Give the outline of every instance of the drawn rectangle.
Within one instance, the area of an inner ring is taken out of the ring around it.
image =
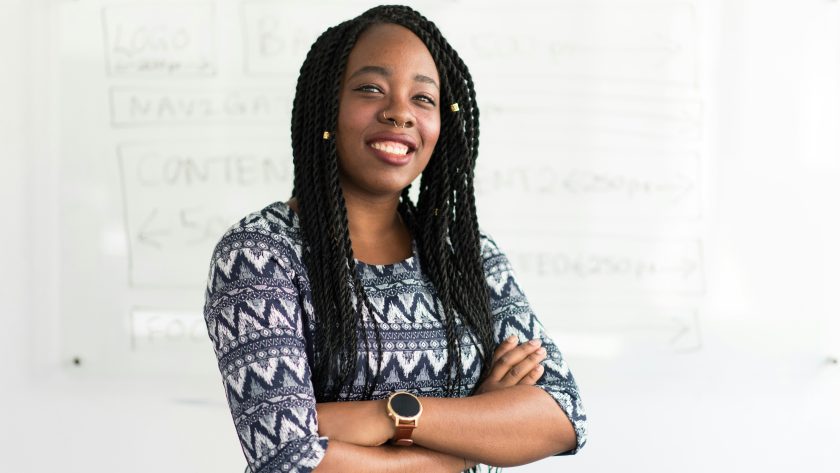
[[[702,139],[704,104],[699,98],[640,97],[631,95],[614,93],[554,92],[548,98],[531,90],[517,90],[491,95],[482,105],[483,118],[482,127],[493,133],[501,132],[497,127],[505,127],[509,121],[521,124],[551,123],[552,136],[559,140],[567,136],[586,136],[645,139],[650,142],[665,142],[670,141],[696,143]]]
[[[700,240],[688,238],[683,239],[649,238],[589,235],[579,236],[522,235],[517,237],[515,246],[506,249],[515,271],[526,282],[525,287],[546,294],[555,294],[559,291],[569,294],[603,294],[631,296],[666,293],[697,296],[704,292],[704,262]]]
[[[110,96],[112,125],[119,127],[174,125],[191,125],[213,123],[287,123],[292,104],[290,92],[277,89],[257,88],[204,89],[134,88],[116,87],[111,89]]]
[[[536,219],[571,218],[636,220],[665,219],[697,219],[701,215],[702,187],[700,156],[696,153],[679,150],[665,150],[657,148],[631,149],[609,146],[596,148],[535,141],[517,144],[515,151],[521,155],[519,159],[505,159],[514,149],[505,153],[501,143],[493,143],[494,138],[490,137],[483,143],[489,150],[476,170],[476,191],[478,204],[481,209],[492,209],[489,217],[512,215]]]
[[[190,311],[186,310],[141,308],[133,308],[130,313],[130,321],[132,344],[133,350],[141,350],[160,345],[169,346],[177,344],[207,344],[207,331],[201,310]]]
[[[118,150],[122,177],[127,237],[129,242],[129,281],[133,287],[200,287],[204,284],[212,248],[226,229],[249,212],[256,211],[275,201],[287,199],[291,192],[292,171],[290,155],[274,140],[212,141],[203,142],[163,142],[121,145]]]
[[[241,16],[244,50],[244,70],[246,75],[259,76],[268,75],[296,77],[300,67],[310,47],[327,25],[337,24],[354,15],[353,10],[345,10],[346,3],[327,5],[308,2],[287,1],[281,2],[259,0],[243,2],[241,6]]]
[[[564,314],[560,321],[546,323],[551,325],[551,331],[563,334],[565,351],[587,356],[616,358],[621,356],[646,354],[685,353],[702,349],[702,337],[700,319],[697,309],[689,307],[670,307],[651,305],[640,306],[626,305],[611,305],[602,303],[595,305],[560,305],[556,308],[557,312]],[[605,347],[610,348],[605,352],[597,353]],[[597,351],[590,350],[586,345],[594,347]]]
[[[213,3],[164,3],[109,6],[103,9],[103,21],[105,33],[106,60],[109,74],[113,76],[130,77],[198,77],[215,75],[218,69],[214,38],[215,13]]]
[[[449,13],[451,24],[444,20],[442,26],[470,32],[469,38],[458,46],[460,52],[473,66],[473,77],[492,76],[499,73],[497,64],[504,64],[508,70],[523,70],[529,77],[528,86],[543,84],[550,86],[552,81],[540,82],[533,75],[554,77],[553,81],[571,80],[580,82],[613,81],[696,87],[699,74],[699,29],[697,8],[690,2],[655,2],[611,2],[608,8],[603,2],[549,2],[545,7],[553,12],[549,15],[529,15],[527,32],[496,27],[506,22],[509,11],[487,2],[480,4],[455,3]],[[540,64],[538,72],[533,70],[533,64]],[[528,5],[535,9],[540,6]]]

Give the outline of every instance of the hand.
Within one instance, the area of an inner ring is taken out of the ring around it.
[[[537,339],[516,345],[517,336],[511,336],[500,344],[494,353],[493,364],[487,376],[476,391],[476,395],[520,384],[525,385],[534,385],[542,375],[544,367],[539,363],[546,358],[546,349],[540,346],[541,341]]]
[[[394,436],[395,432],[394,422],[387,414],[386,405],[387,399],[380,400],[316,403],[319,435],[361,446],[378,446],[384,444]]]

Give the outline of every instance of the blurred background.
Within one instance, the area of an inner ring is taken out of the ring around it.
[[[576,376],[590,420],[589,445],[576,457],[548,459],[510,471],[649,472],[835,472],[840,464],[840,219],[840,2],[827,0],[522,0],[514,2],[439,0],[409,3],[436,22],[473,72],[481,113],[481,150],[476,181],[481,224],[509,255],[526,294]],[[0,472],[239,472],[245,467],[202,316],[203,290],[212,247],[225,228],[250,211],[289,197],[291,186],[289,119],[297,71],[310,44],[322,30],[375,4],[367,1],[198,0],[155,2],[108,0],[0,0],[0,201],[3,209],[0,334]]]

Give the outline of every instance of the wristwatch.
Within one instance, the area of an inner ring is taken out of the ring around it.
[[[391,394],[387,401],[387,413],[390,418],[394,419],[396,431],[391,443],[400,446],[410,446],[414,443],[411,437],[414,429],[417,427],[419,418],[422,412],[422,405],[418,397],[404,391],[398,391]]]

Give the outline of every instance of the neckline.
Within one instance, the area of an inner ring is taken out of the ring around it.
[[[418,253],[417,243],[415,238],[412,235],[411,244],[411,255],[405,259],[391,263],[383,264],[376,264],[364,262],[354,257],[354,260],[358,268],[373,268],[378,270],[382,270],[399,266],[414,266]],[[302,235],[300,222],[298,214],[284,201],[277,201],[274,206],[281,207],[285,214],[291,216],[291,222],[294,228]]]
[[[377,264],[367,263],[354,257],[354,260],[358,268],[374,268],[378,270],[383,270],[400,266],[413,266],[417,255],[417,246],[416,241],[413,237],[411,240],[411,256],[405,259],[391,263],[385,264]]]

